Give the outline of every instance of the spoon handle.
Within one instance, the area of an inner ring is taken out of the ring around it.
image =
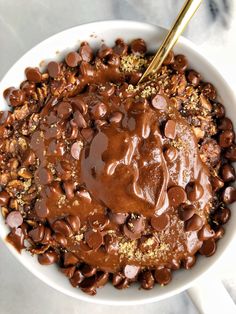
[[[186,27],[194,14],[199,7],[202,1],[203,0],[186,0],[175,22],[170,30],[167,35],[152,61],[144,73],[139,81],[139,84],[146,77],[155,72],[159,69],[170,50],[171,50]]]

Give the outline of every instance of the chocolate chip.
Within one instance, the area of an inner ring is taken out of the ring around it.
[[[173,120],[168,120],[165,125],[164,132],[165,137],[172,139],[175,139],[176,135],[176,122]]]
[[[160,94],[155,95],[151,102],[152,106],[156,109],[162,110],[166,110],[168,107],[168,101],[166,97]]]
[[[60,199],[63,194],[61,187],[59,183],[60,182],[54,181],[47,187],[46,192],[46,194],[48,198],[51,198]]]
[[[200,250],[199,251],[201,255],[205,255],[207,257],[211,256],[215,253],[216,249],[216,244],[214,239],[209,239],[205,241],[204,241]]]
[[[36,201],[34,209],[35,209],[35,213],[36,213],[38,217],[42,218],[46,218],[47,217],[49,213],[49,209],[45,201],[46,200],[41,199]]]
[[[121,121],[123,117],[122,113],[117,111],[118,112],[114,112],[110,115],[109,120],[110,123],[119,123]]]
[[[132,214],[130,218],[128,220],[126,224],[129,230],[134,233],[139,233],[143,232],[145,228],[145,224],[144,217],[142,216],[137,216]]]
[[[98,230],[102,230],[109,224],[109,220],[106,215],[105,215],[101,213],[95,213],[93,214],[88,216],[88,221],[92,229]]]
[[[80,97],[75,97],[73,98],[72,98],[71,102],[74,108],[75,106],[83,116],[84,115],[87,113],[88,106],[83,99],[79,98]]]
[[[222,132],[219,137],[219,145],[223,148],[228,148],[233,143],[235,136],[234,132],[231,130],[226,130]]]
[[[23,90],[17,89],[12,89],[10,93],[8,98],[9,100],[9,104],[13,107],[15,107],[23,105],[23,104],[25,100],[25,94]]]
[[[119,273],[121,272],[113,274],[112,281],[113,286],[116,286],[122,282],[125,277],[124,277],[123,273]]]
[[[92,118],[96,120],[101,118],[105,116],[107,111],[106,105],[104,103],[100,102],[99,102],[93,106],[91,110],[91,112]]]
[[[203,195],[204,191],[202,185],[198,182],[191,182],[189,183],[188,183],[185,189],[186,191],[188,200],[190,200],[192,202],[200,200],[200,199]]]
[[[236,189],[234,187],[230,186],[225,188],[222,194],[222,200],[223,200],[225,204],[230,204],[236,201]]]
[[[222,166],[221,171],[221,176],[224,182],[231,182],[236,180],[236,175],[235,170],[232,165],[228,164],[226,164]]]
[[[63,247],[66,247],[67,244],[67,240],[65,236],[60,233],[55,233],[53,236],[53,238],[57,243]]]
[[[146,290],[149,290],[153,288],[155,281],[153,276],[151,272],[152,271],[145,271],[141,273],[140,277],[141,287]]]
[[[83,147],[83,143],[80,141],[76,141],[78,142],[73,143],[71,147],[71,154],[74,159],[78,160],[80,159],[80,155]]]
[[[71,279],[70,280],[71,285],[74,287],[76,287],[83,281],[84,277],[81,272],[80,270],[76,270],[73,275]]]
[[[183,221],[187,221],[188,220],[194,215],[195,211],[195,209],[193,205],[187,205],[183,204],[179,206],[178,211],[179,219]]]
[[[40,83],[42,80],[42,76],[40,72],[39,68],[26,68],[25,73],[27,80],[35,83]]]
[[[193,255],[194,256],[190,256],[186,257],[183,261],[182,259],[182,264],[183,268],[187,269],[187,270],[191,268],[195,265],[196,261],[196,257]]]
[[[225,232],[223,227],[222,226],[218,226],[214,229],[215,233],[214,239],[217,240],[221,239],[223,236]]]
[[[188,82],[192,84],[195,87],[199,85],[201,77],[200,78],[200,74],[193,70],[190,70],[188,73],[187,78]]]
[[[111,234],[106,234],[104,238],[104,243],[106,252],[109,254],[113,254],[117,253],[119,248],[119,244],[118,240],[116,236]]]
[[[57,113],[58,117],[62,119],[66,119],[69,118],[72,112],[72,107],[70,103],[68,102],[63,101],[59,103],[57,107]]]
[[[170,204],[170,206],[177,207],[181,204],[186,202],[187,198],[187,197],[186,193],[182,187],[178,186],[174,186],[174,187],[169,188],[168,192],[168,196]]]
[[[172,277],[170,269],[166,268],[159,268],[161,269],[156,269],[154,273],[154,277],[157,283],[158,283],[162,286],[166,285],[171,281]]]
[[[23,221],[23,218],[20,212],[18,211],[14,211],[10,212],[7,216],[6,221],[7,225],[11,228],[17,228],[22,225]]]
[[[141,233],[135,233],[129,230],[130,229],[126,226],[128,225],[123,225],[123,232],[126,237],[132,240],[135,240],[141,237]]]
[[[154,230],[155,229],[157,231],[162,231],[166,229],[169,225],[170,221],[170,218],[168,214],[164,213],[159,216],[153,216],[151,219],[151,224]]]
[[[49,61],[47,68],[48,66],[48,72],[50,77],[54,78],[58,76],[60,73],[60,66],[58,62],[52,61],[50,63]]]
[[[204,225],[200,231],[199,229],[198,236],[199,240],[202,241],[209,240],[207,239],[211,238],[215,236],[215,233],[213,229],[211,229],[209,225]]]
[[[38,172],[38,174],[39,180],[42,185],[46,185],[51,183],[53,180],[53,175],[51,171],[49,169],[45,168],[40,168]]]
[[[5,191],[1,191],[0,194],[0,206],[7,206],[9,202],[10,198],[10,197],[9,193]]]
[[[96,274],[97,270],[96,267],[90,266],[92,265],[85,264],[81,269],[81,273],[82,273],[84,277],[90,277]]]
[[[225,157],[231,161],[234,161],[232,162],[236,161],[236,145],[234,144],[228,148],[225,153]]]
[[[98,288],[102,287],[108,282],[109,278],[109,273],[105,272],[97,272],[96,277],[96,287]]]
[[[203,95],[210,99],[211,100],[215,100],[217,95],[216,92],[216,90],[214,86],[210,83],[204,83],[202,87],[202,91]]]
[[[224,182],[217,176],[213,176],[215,177],[211,177],[211,182],[213,191],[215,192],[222,188],[224,186]]]
[[[61,220],[58,220],[56,221],[52,224],[52,230],[53,228],[54,232],[56,232],[60,233],[67,237],[69,237],[73,235],[72,229],[70,227],[65,221]]]
[[[173,51],[170,51],[167,56],[163,62],[163,65],[169,65],[173,63],[174,61],[174,55]]]
[[[78,111],[77,110],[74,114],[74,120],[80,129],[81,128],[85,128],[87,127],[87,123],[82,114]]]
[[[83,188],[80,188],[76,193],[76,194],[78,197],[83,199],[83,200],[88,202],[89,204],[91,201],[91,197],[88,191]]]
[[[121,225],[125,223],[127,218],[128,218],[129,214],[127,213],[114,213],[110,212],[109,215],[110,220],[115,223],[119,225]]]
[[[94,275],[93,277],[87,278],[84,279],[80,284],[80,286],[79,284],[81,290],[85,293],[92,296],[96,294],[96,278]]]
[[[131,265],[127,265],[125,266],[123,271],[126,278],[131,279],[135,279],[138,274],[138,273],[140,269],[140,267],[139,266]]]
[[[74,215],[70,215],[65,218],[66,221],[69,225],[74,233],[78,233],[80,230],[81,223],[80,220],[79,216]]]
[[[225,117],[223,118],[219,121],[218,128],[218,129],[223,131],[228,130],[233,130],[233,126],[232,122],[229,118]]]
[[[25,82],[21,83],[20,87],[21,89],[25,94],[25,95],[30,96],[34,93],[35,93],[36,88],[36,84],[34,82],[24,81]]]
[[[80,57],[79,53],[75,52],[71,52],[66,55],[65,60],[66,64],[70,67],[75,67],[79,65],[79,64],[82,60],[81,55]]]
[[[231,214],[231,212],[229,208],[225,207],[220,207],[222,208],[217,209],[213,216],[213,221],[214,221],[220,224],[224,224],[227,223],[230,218]]]
[[[87,42],[83,42],[80,47],[79,52],[81,57],[83,61],[89,62],[92,61],[93,57],[93,52],[91,48]]]
[[[39,225],[39,226],[35,228],[30,231],[29,231],[28,235],[30,236],[35,243],[38,243],[42,241],[44,236],[45,231],[45,227],[43,225]]]
[[[35,154],[32,150],[28,149],[23,155],[22,160],[22,165],[25,166],[33,165],[35,162],[36,158]]]
[[[79,261],[79,260],[73,253],[68,251],[69,252],[65,252],[64,255],[64,263],[63,261],[64,266],[65,266],[68,267],[66,266],[77,265]]]
[[[115,90],[115,88],[114,84],[107,82],[106,83],[100,86],[99,87],[99,94],[104,97],[110,97],[114,94]]]
[[[131,51],[133,54],[144,55],[146,53],[147,49],[145,41],[142,39],[137,39],[133,40],[130,44],[130,47]]]
[[[213,116],[214,114],[216,118],[223,118],[225,115],[225,109],[223,105],[219,103],[215,103],[214,105]]]
[[[38,255],[38,260],[41,265],[50,265],[57,262],[58,258],[58,254],[54,251],[48,251],[42,254]]]
[[[75,187],[76,189],[75,182],[71,180],[66,180],[68,181],[64,181],[63,184],[63,188],[64,188],[67,199],[70,200],[74,198],[75,194],[74,191],[75,193]]]
[[[178,150],[174,147],[171,147],[167,148],[164,152],[164,157],[166,161],[170,163],[175,161],[178,155]]]
[[[60,269],[65,276],[70,279],[72,278],[75,272],[76,268],[75,266],[69,266],[71,267],[63,268]]]
[[[199,215],[195,214],[189,219],[190,220],[185,221],[184,227],[185,231],[189,232],[190,231],[197,231],[201,229],[203,224],[203,220],[202,219]]]
[[[188,62],[185,56],[180,54],[178,55],[176,55],[174,61],[172,65],[171,63],[171,67],[175,70],[179,72],[184,72],[186,69],[188,65]]]
[[[126,55],[128,50],[128,46],[124,41],[123,39],[117,39],[115,42],[115,47],[114,45],[113,51],[120,56]]]
[[[99,231],[95,231],[91,230],[85,233],[85,240],[88,245],[91,249],[96,250],[103,244],[103,236],[101,232]]]

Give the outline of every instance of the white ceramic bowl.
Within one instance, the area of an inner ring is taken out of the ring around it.
[[[91,297],[78,290],[72,287],[66,277],[57,270],[56,266],[43,266],[38,263],[36,257],[32,257],[29,253],[24,252],[20,255],[7,242],[6,244],[9,249],[18,260],[30,271],[41,280],[61,292],[78,299],[95,303],[115,305],[134,305],[158,301],[178,293],[190,287],[197,278],[206,273],[215,263],[231,243],[236,232],[236,207],[232,212],[232,216],[226,227],[226,233],[222,240],[219,241],[216,253],[211,258],[200,257],[194,267],[190,270],[179,270],[174,272],[172,282],[164,287],[157,285],[150,291],[141,290],[135,285],[125,290],[117,290],[109,284],[103,288],[98,290],[97,296]],[[0,110],[6,110],[7,106],[2,94],[5,88],[12,86],[19,86],[20,82],[24,79],[24,69],[28,66],[39,66],[41,61],[58,60],[64,57],[66,52],[78,48],[80,43],[85,40],[89,42],[93,48],[100,46],[102,39],[108,45],[113,45],[116,38],[121,37],[128,41],[137,38],[143,38],[147,43],[149,50],[155,51],[161,42],[166,33],[166,30],[152,25],[136,22],[128,21],[103,21],[79,26],[69,29],[57,34],[42,42],[28,52],[14,64],[2,80],[0,84]],[[198,48],[185,38],[180,39],[174,50],[177,53],[182,53],[186,55],[189,61],[191,67],[200,72],[204,80],[212,82],[215,86],[219,95],[219,100],[223,102],[227,109],[227,114],[232,120],[236,121],[236,105],[235,96],[230,88],[221,76],[213,66],[202,54],[198,52]],[[2,217],[0,217],[0,236],[4,242],[6,236],[9,231]]]

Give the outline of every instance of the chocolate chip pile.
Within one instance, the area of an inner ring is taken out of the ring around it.
[[[182,268],[189,269],[195,264],[198,255],[211,256],[216,251],[217,242],[224,234],[223,226],[230,217],[230,210],[227,206],[236,200],[236,189],[230,185],[235,179],[235,171],[230,162],[236,161],[235,136],[231,120],[225,116],[224,106],[216,101],[217,95],[214,85],[202,81],[199,73],[188,68],[188,61],[184,55],[169,54],[159,72],[140,85],[136,84],[152,59],[152,55],[148,54],[145,42],[141,39],[133,40],[128,46],[123,40],[117,39],[113,48],[102,45],[95,53],[85,41],[78,50],[68,53],[63,62],[50,61],[44,74],[37,68],[25,69],[26,80],[18,88],[10,87],[4,92],[4,96],[12,111],[0,111],[0,203],[2,214],[11,230],[6,239],[20,251],[24,248],[37,256],[40,264],[45,265],[56,263],[60,269],[69,279],[72,285],[91,295],[96,294],[96,289],[111,281],[114,287],[121,290],[138,281],[143,289],[151,289],[155,283],[166,286],[172,278],[172,271]]]

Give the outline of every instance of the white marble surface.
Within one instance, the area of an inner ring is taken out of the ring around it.
[[[144,21],[169,27],[178,9],[183,1],[178,0],[68,0],[0,0],[0,78],[7,70],[21,55],[40,41],[55,33],[64,29],[78,24],[105,19],[130,19]],[[176,296],[158,303],[136,307],[112,308],[107,306],[93,305],[75,300],[61,294],[42,283],[17,262],[0,241],[0,314],[16,314],[78,313],[82,314],[90,312],[107,314],[111,312],[116,313],[122,311],[123,314],[130,313],[143,314],[150,313],[183,313],[194,314],[198,312],[185,292]],[[193,40],[199,47],[212,61],[225,77],[236,88],[235,72],[236,68],[235,56],[236,52],[236,7],[232,6],[233,0],[205,0],[198,13],[194,18],[190,26],[184,34]],[[234,269],[236,244],[231,249],[218,267],[218,271],[214,275],[220,278],[236,303],[236,273]],[[213,11],[219,13],[215,15],[210,13],[208,4],[215,4],[219,7]]]

